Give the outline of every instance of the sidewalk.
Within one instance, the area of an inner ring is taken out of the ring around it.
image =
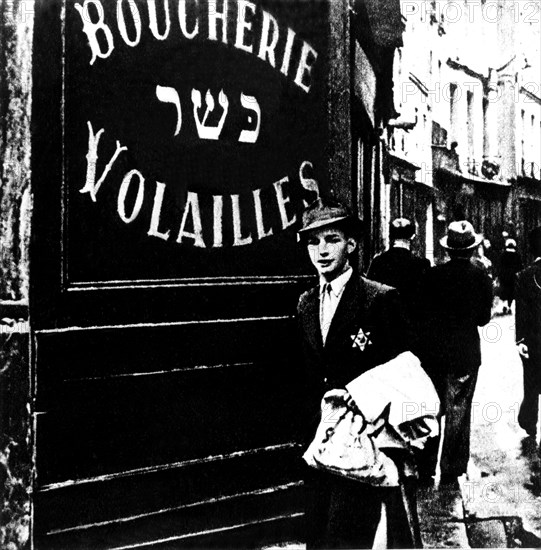
[[[436,486],[420,486],[418,493],[418,508],[423,546],[427,548],[470,548],[464,520],[464,506],[460,486]]]
[[[464,507],[460,487],[440,487],[436,486],[430,487],[420,487],[418,493],[418,507],[423,548],[470,548],[464,520]],[[301,541],[289,541],[266,546],[260,550],[273,550],[277,549],[288,550],[306,550],[306,545]]]

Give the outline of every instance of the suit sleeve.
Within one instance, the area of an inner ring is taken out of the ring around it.
[[[368,279],[376,281],[381,282],[380,265],[381,262],[379,254],[372,259],[366,275]]]
[[[527,335],[527,326],[529,321],[527,314],[528,309],[527,298],[525,290],[524,274],[519,273],[516,277],[515,289],[516,309],[515,332],[516,343],[526,339]]]
[[[493,288],[492,283],[490,279],[486,273],[483,273],[482,276],[481,293],[479,297],[480,301],[479,313],[479,317],[477,321],[477,326],[483,326],[490,322],[491,316],[492,307],[493,299]]]
[[[300,417],[300,423],[298,421],[297,440],[303,444],[308,445],[312,439],[319,422],[320,416],[320,402],[323,394],[315,372],[316,359],[313,355],[314,353],[306,338],[304,325],[303,312],[306,296],[304,293],[300,298],[297,307],[297,312],[296,319],[297,323],[298,359],[299,366],[298,371],[298,376],[300,377],[299,386],[301,394],[298,400],[298,413]]]
[[[388,360],[405,351],[414,349],[414,338],[410,322],[408,321],[402,301],[398,292],[394,289],[385,292],[378,297],[379,307],[378,307],[380,319],[385,336],[384,343],[385,347],[384,354]]]

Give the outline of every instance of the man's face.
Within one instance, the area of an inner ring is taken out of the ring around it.
[[[318,273],[328,281],[331,281],[343,272],[348,264],[348,255],[354,251],[356,246],[356,242],[352,237],[347,237],[341,229],[329,227],[329,228],[316,229],[308,233],[307,242],[307,247],[310,258]]]

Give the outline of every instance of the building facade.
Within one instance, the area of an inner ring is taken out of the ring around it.
[[[539,123],[540,81],[539,58],[539,15],[537,3],[494,1],[405,1],[401,2],[406,28],[403,36],[404,46],[397,50],[395,68],[395,105],[401,116],[389,126],[389,157],[392,164],[403,164],[403,169],[391,169],[389,178],[391,193],[404,198],[404,189],[409,189],[410,201],[398,200],[392,204],[392,216],[405,215],[415,219],[421,241],[419,249],[434,261],[442,261],[445,253],[437,244],[451,220],[466,218],[497,247],[502,247],[502,231],[518,239],[520,248],[526,253],[526,234],[541,221],[539,166],[540,158],[539,140],[541,135]]]

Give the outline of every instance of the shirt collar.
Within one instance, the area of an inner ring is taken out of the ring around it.
[[[403,249],[410,250],[410,242],[402,239],[398,239],[393,242],[392,247],[395,248],[399,248]]]
[[[320,290],[322,293],[326,284],[330,284],[331,288],[331,292],[337,297],[339,297],[343,291],[345,286],[351,277],[353,272],[353,270],[350,266],[346,271],[328,283],[324,278],[320,278]]]

